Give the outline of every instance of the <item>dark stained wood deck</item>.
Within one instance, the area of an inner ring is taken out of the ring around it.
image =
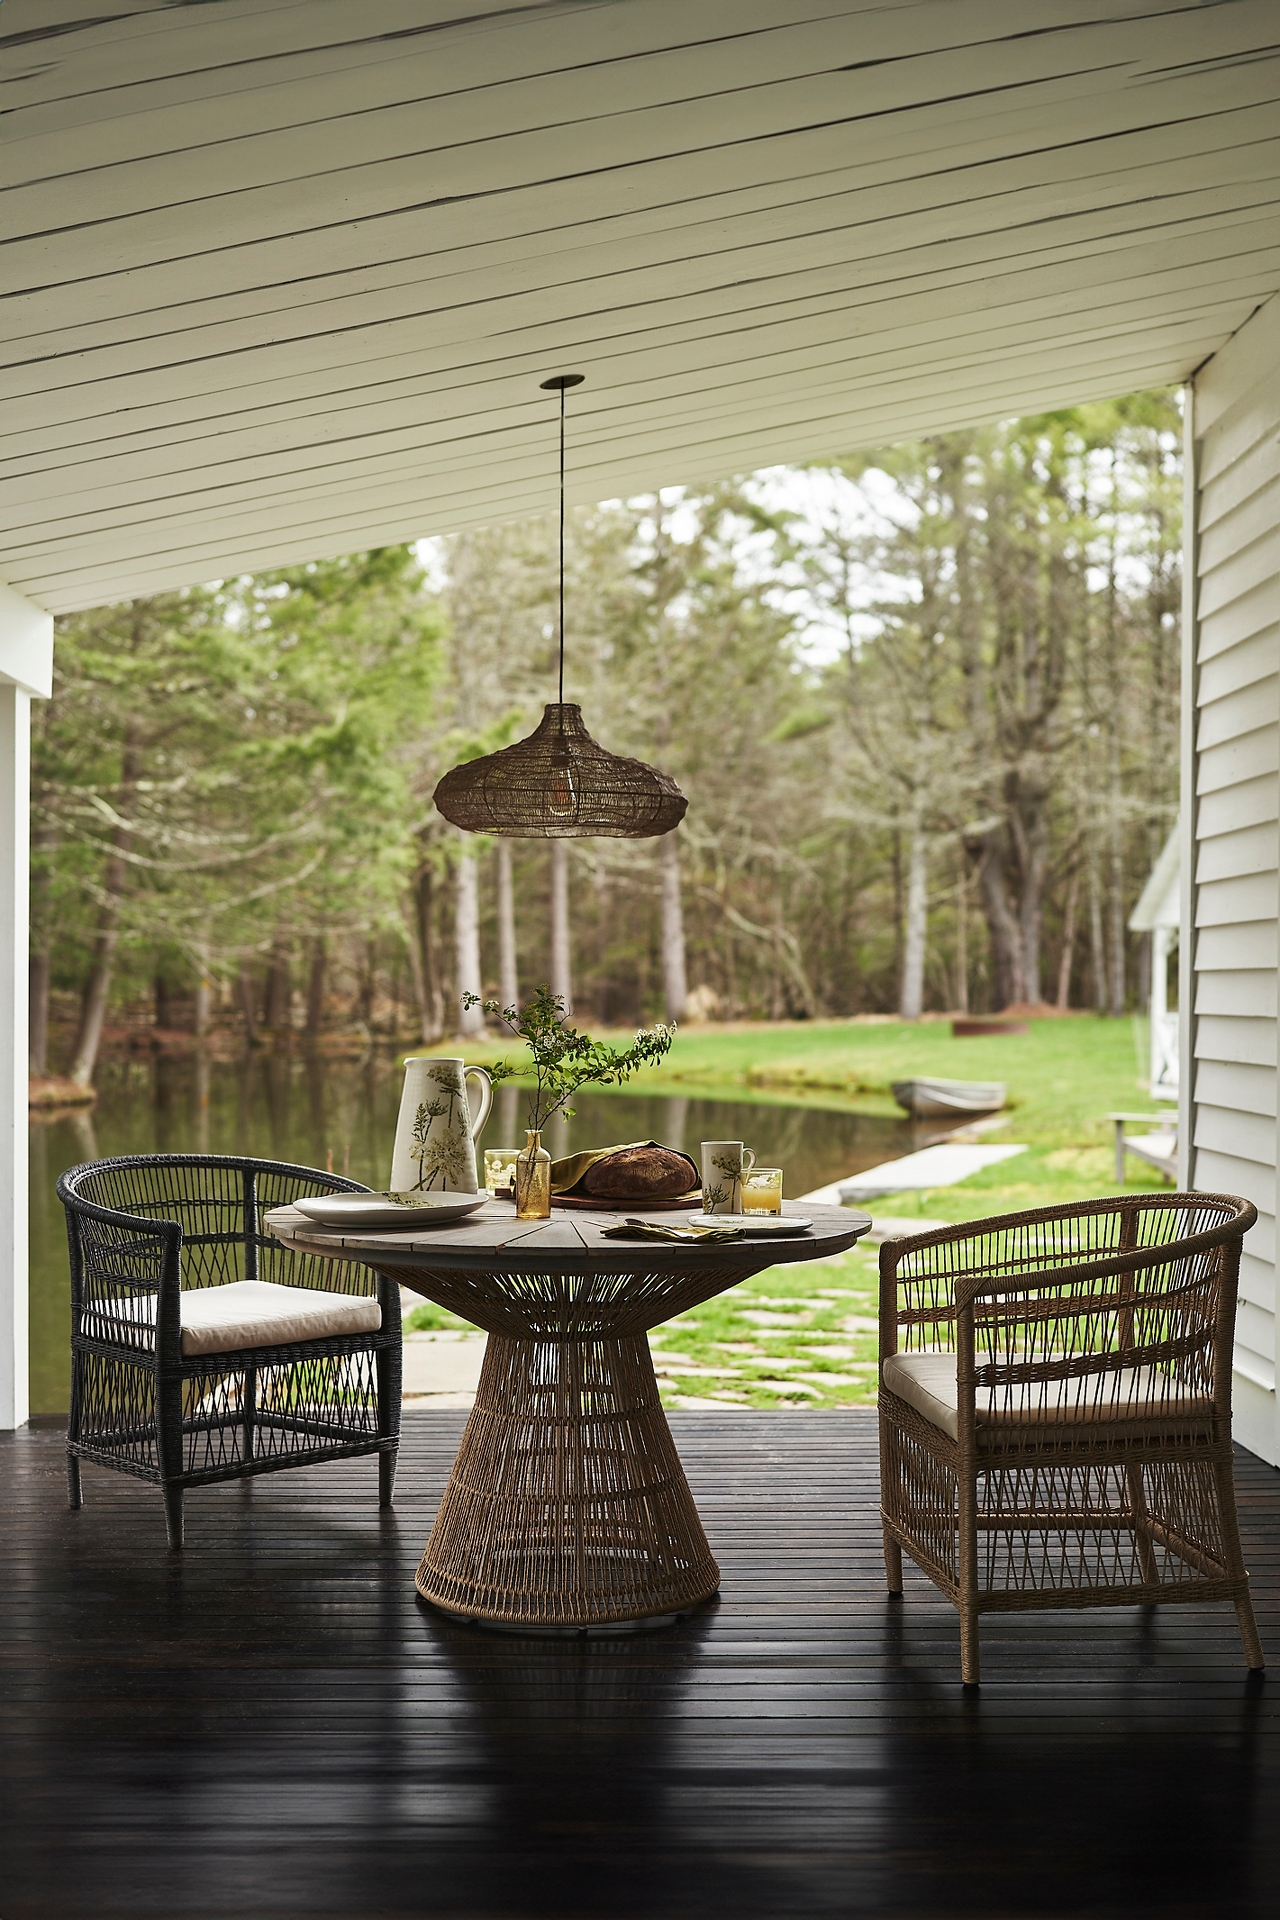
[[[1246,1547],[1272,1680],[1248,1681],[1229,1607],[1032,1615],[983,1622],[983,1690],[961,1692],[956,1615],[912,1569],[903,1605],[886,1602],[876,1519],[875,1418],[860,1412],[675,1415],[675,1431],[725,1580],[718,1608],[670,1629],[622,1639],[538,1641],[449,1625],[415,1598],[412,1575],[457,1441],[461,1415],[408,1416],[395,1513],[378,1515],[375,1464],[362,1460],[189,1495],[186,1557],[169,1558],[156,1490],[86,1466],[84,1511],[66,1512],[61,1434],[43,1427],[0,1439],[0,1791],[0,1913],[4,1920],[352,1920],[506,1920],[692,1920],[744,1916],[1275,1916],[1280,1905],[1280,1475],[1244,1454],[1237,1461]]]

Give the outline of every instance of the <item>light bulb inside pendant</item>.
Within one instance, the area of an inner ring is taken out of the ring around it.
[[[563,760],[553,759],[547,790],[547,811],[550,818],[559,821],[571,821],[576,815],[578,800],[571,767],[566,756]]]

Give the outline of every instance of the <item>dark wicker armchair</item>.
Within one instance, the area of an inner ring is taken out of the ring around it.
[[[979,1682],[978,1621],[983,1612],[1224,1599],[1234,1603],[1249,1667],[1264,1666],[1239,1542],[1231,1452],[1232,1346],[1241,1240],[1257,1216],[1250,1202],[1226,1196],[1157,1192],[978,1221],[884,1244],[880,1255],[880,1412],[882,1517],[889,1589],[900,1593],[904,1550],[960,1611],[963,1680]]]
[[[187,1487],[359,1454],[378,1453],[380,1505],[391,1504],[399,1437],[402,1339],[398,1286],[361,1265],[300,1255],[261,1230],[262,1214],[304,1196],[363,1190],[357,1183],[302,1167],[234,1157],[179,1154],[99,1160],[69,1170],[57,1184],[67,1214],[72,1290],[72,1384],[67,1446],[70,1506],[81,1506],[81,1458],[157,1482],[163,1490],[170,1547],[183,1544],[183,1493]]]

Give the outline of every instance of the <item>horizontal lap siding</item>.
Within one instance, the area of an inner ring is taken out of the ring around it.
[[[1272,301],[1211,361],[1199,380],[1195,397],[1198,468],[1194,647],[1197,667],[1193,727],[1195,779],[1194,1010],[1190,1177],[1198,1189],[1237,1192],[1257,1205],[1260,1219],[1245,1241],[1237,1329],[1237,1425],[1241,1440],[1274,1463],[1280,1456],[1275,1390],[1277,1339],[1276,1235],[1277,914],[1280,909],[1280,379],[1280,301]]]

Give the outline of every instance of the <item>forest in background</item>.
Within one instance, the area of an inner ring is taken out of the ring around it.
[[[988,1010],[1046,1003],[1120,1013],[1146,997],[1145,950],[1125,921],[1177,812],[1181,419],[1163,392],[875,451],[792,476],[772,473],[571,513],[567,535],[567,692],[603,744],[667,768],[690,798],[684,825],[662,841],[494,842],[463,835],[435,814],[430,793],[446,767],[520,738],[555,694],[555,527],[539,520],[159,595],[58,621],[53,699],[33,709],[32,1070],[89,1082],[104,1038],[142,1029],[244,1042],[438,1039],[457,1031],[464,988],[510,1000],[546,979],[591,1023]]]

